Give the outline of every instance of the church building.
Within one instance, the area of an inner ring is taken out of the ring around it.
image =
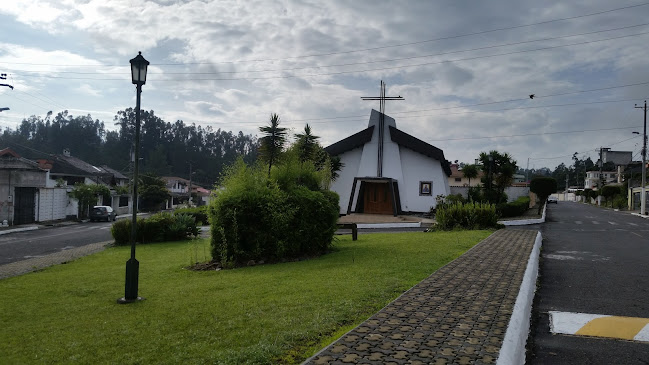
[[[376,110],[371,110],[368,128],[331,145],[324,149],[332,156],[339,156],[343,165],[338,177],[329,188],[340,195],[340,214],[361,213],[388,214],[396,216],[402,214],[428,212],[436,203],[434,198],[438,195],[449,195],[450,191],[447,177],[451,175],[450,164],[445,158],[442,150],[398,129],[394,119]]]

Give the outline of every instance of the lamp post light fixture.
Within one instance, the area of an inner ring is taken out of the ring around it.
[[[126,265],[125,294],[123,298],[118,299],[118,303],[123,304],[143,300],[138,294],[139,264],[135,257],[136,232],[137,224],[137,214],[138,202],[137,204],[139,161],[140,118],[140,101],[142,85],[146,83],[147,68],[150,63],[139,53],[137,56],[130,60],[132,77],[132,83],[136,85],[136,116],[135,129],[133,183],[133,194],[131,236],[131,256]]]

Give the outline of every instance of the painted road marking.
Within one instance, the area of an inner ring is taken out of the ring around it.
[[[550,311],[550,331],[553,333],[583,336],[612,338],[645,342],[649,342],[649,318],[628,317],[593,314],[566,312]]]
[[[628,224],[633,226],[637,226],[637,224],[629,222],[627,222]]]
[[[600,223],[597,221],[593,221],[591,222],[595,225],[599,225]]]
[[[582,224],[582,221],[575,221],[575,223],[579,225]]]
[[[610,221],[608,223],[612,225],[618,225],[618,223]]]

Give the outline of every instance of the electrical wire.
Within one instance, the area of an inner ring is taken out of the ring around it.
[[[250,60],[224,61],[218,62],[169,63],[158,65],[162,66],[175,66],[226,63],[259,62],[276,61],[305,58],[347,54],[371,51],[382,49],[394,48],[434,42],[445,40],[455,39],[507,30],[518,29],[540,25],[595,16],[649,5],[649,3],[645,2],[637,4],[576,16],[567,17],[532,23],[513,26],[496,28],[482,31],[461,34],[430,39],[412,42],[368,48],[344,51],[323,53],[296,56],[281,58],[273,58]],[[0,64],[13,64],[36,65],[59,66],[96,67],[96,65],[72,64],[63,65],[59,64],[35,63],[16,63],[0,62]],[[103,65],[107,67],[123,66],[121,65]]]
[[[207,81],[230,81],[253,80],[262,80],[315,77],[328,76],[391,70],[395,70],[414,67],[428,66],[442,64],[505,56],[568,47],[596,43],[649,34],[649,32],[638,33],[608,38],[562,45],[543,47],[534,49],[514,51],[489,55],[478,56],[422,63],[407,65],[386,67],[361,70],[339,71],[335,72],[306,74],[260,77],[245,77],[223,78],[185,78],[179,79],[171,78],[167,79],[151,80],[157,82]],[[38,77],[55,79],[78,80],[111,81],[122,81],[128,78],[126,76],[122,78],[99,78],[77,77],[69,77],[46,75],[33,75],[21,73],[16,74],[25,77]]]
[[[494,45],[446,52],[441,53],[390,59],[327,65],[308,66],[282,69],[249,70],[241,71],[222,71],[200,72],[149,72],[148,75],[205,75],[228,74],[250,73],[273,72],[284,72],[301,70],[337,67],[341,67],[400,61],[441,56],[452,54],[470,52],[503,47],[562,39],[600,33],[640,27],[649,25],[649,23],[635,25],[574,34],[555,37],[545,38]],[[63,71],[41,70],[27,70],[13,69],[12,72],[43,73],[71,74],[86,75],[98,74],[95,72]],[[125,72],[110,72],[106,73],[102,72],[101,75],[123,75]],[[121,66],[125,68],[128,66]]]

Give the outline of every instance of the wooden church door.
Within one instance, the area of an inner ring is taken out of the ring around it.
[[[392,214],[393,212],[389,187],[387,183],[372,183],[369,182],[365,183],[364,202],[364,213],[381,214]]]

